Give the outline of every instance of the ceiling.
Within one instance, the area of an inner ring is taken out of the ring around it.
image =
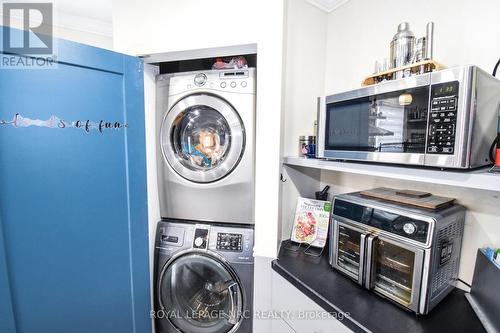
[[[112,21],[112,0],[53,0],[55,11],[72,15],[85,17],[89,18],[103,21],[111,23]]]
[[[112,0],[53,0],[55,25],[70,29],[88,32],[111,37],[113,33],[112,28]]]
[[[329,13],[338,8],[350,0],[307,0],[308,2],[326,12]]]

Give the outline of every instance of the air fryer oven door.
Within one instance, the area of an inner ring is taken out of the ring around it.
[[[361,285],[363,284],[364,266],[366,232],[351,225],[335,219],[333,221],[333,255],[332,266],[355,280]]]
[[[371,235],[367,237],[366,248],[367,255],[365,281],[365,287],[371,289],[413,311],[418,313],[420,292],[421,291],[424,250],[394,241],[382,236],[377,236]]]
[[[235,332],[241,322],[243,311],[243,294],[239,279],[233,271],[222,258],[203,251],[189,251],[173,258],[163,267],[159,280],[158,296],[161,309],[165,312],[166,317],[177,331],[184,333],[204,333],[208,332],[219,333]]]

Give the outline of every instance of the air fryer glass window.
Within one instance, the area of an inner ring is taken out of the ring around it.
[[[339,235],[338,246],[337,265],[341,267],[356,277],[360,276],[359,275],[360,267],[360,255],[361,237],[361,233],[357,231],[351,229],[342,225],[339,225],[338,230]]]
[[[171,140],[174,152],[182,165],[187,168],[194,171],[207,171],[215,168],[223,163],[231,147],[231,130],[225,118],[216,110],[208,106],[202,105],[197,105],[188,108],[179,114],[172,125],[171,130]]]
[[[414,271],[415,253],[409,250],[397,246],[379,239],[375,241],[375,288],[377,288],[382,292],[387,293],[400,300],[403,304],[408,305],[411,303],[411,298],[413,290],[413,277]]]
[[[218,260],[210,256],[199,254],[187,254],[180,257],[170,264],[161,277],[160,285],[161,301],[163,305],[171,323],[181,332],[200,333],[210,332],[217,333],[227,333],[235,326],[228,321],[234,310],[241,313],[242,309],[233,309],[228,287],[237,282],[227,268]]]

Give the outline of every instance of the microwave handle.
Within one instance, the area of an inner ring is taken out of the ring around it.
[[[375,258],[374,259],[373,243],[377,236],[373,235],[369,235],[367,239],[367,246],[366,255],[367,259],[366,262],[365,283],[365,288],[367,289],[371,289],[372,287],[372,265]]]
[[[358,283],[359,285],[363,285],[364,271],[365,250],[366,234],[361,234],[360,241],[360,245],[359,264]]]

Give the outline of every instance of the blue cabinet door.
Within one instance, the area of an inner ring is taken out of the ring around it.
[[[136,58],[63,40],[56,40],[57,54],[56,68],[38,69],[0,68],[0,332],[37,333],[151,332],[148,246],[143,84],[143,63]],[[2,56],[23,57],[2,53]]]

